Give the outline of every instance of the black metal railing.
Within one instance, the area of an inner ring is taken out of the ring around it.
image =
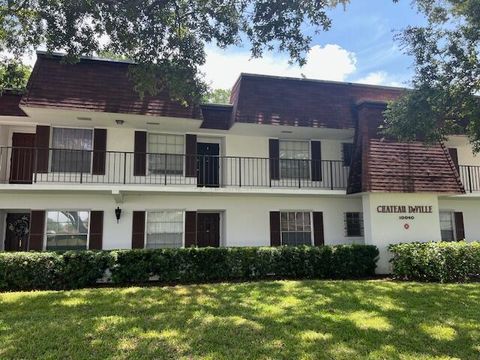
[[[460,165],[458,169],[460,177],[465,189],[465,191],[470,193],[480,191],[480,166]]]
[[[0,147],[0,183],[65,183],[90,184],[187,185],[201,187],[236,187],[309,188],[337,190],[346,188],[349,168],[344,166],[342,161],[331,160],[273,159],[268,158],[200,155],[185,155],[107,151],[96,151],[11,147]]]

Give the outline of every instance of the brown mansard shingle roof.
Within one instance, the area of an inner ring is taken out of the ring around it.
[[[387,87],[327,81],[247,74],[242,74],[232,90],[232,100],[234,108],[232,122],[280,125],[339,128],[354,128],[356,122],[354,108],[355,104],[362,100],[373,100],[385,102],[397,98],[405,89]]]
[[[22,93],[14,90],[4,90],[0,96],[0,116],[17,116],[26,117],[27,115],[20,109],[19,104],[22,97]]]
[[[170,100],[168,93],[164,91],[155,96],[145,95],[142,100],[134,90],[134,84],[129,78],[127,73],[129,66],[135,66],[130,63],[126,62],[82,58],[79,63],[73,64],[62,63],[60,55],[47,55],[43,53],[37,53],[37,59],[28,86],[28,90],[21,102],[22,106],[74,109],[90,111],[173,117],[194,118],[200,118],[200,112],[197,106],[186,107],[179,103]]]

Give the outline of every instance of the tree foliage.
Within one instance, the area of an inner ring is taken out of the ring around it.
[[[398,37],[406,52],[414,57],[415,73],[412,83],[413,88],[397,101],[390,104],[386,112],[386,134],[405,140],[412,140],[420,137],[430,141],[444,140],[449,135],[462,132],[468,135],[476,153],[480,151],[480,111],[478,95],[480,91],[480,1],[476,0],[415,0],[418,10],[426,15],[427,21],[426,26],[409,26]]]
[[[229,89],[214,89],[207,92],[202,99],[202,101],[206,103],[221,104],[229,104],[230,102],[231,90]]]
[[[23,90],[26,86],[29,77],[32,69],[28,66],[24,65],[19,61],[14,59],[4,59],[0,64],[0,92],[6,89],[12,89]]]
[[[311,44],[310,28],[317,32],[330,29],[331,22],[326,13],[329,8],[349,0],[290,0],[284,1],[258,0],[110,0],[0,0],[0,48],[18,56],[43,44],[50,51],[64,51],[68,53],[67,61],[76,61],[80,55],[92,55],[104,50],[125,57],[139,63],[130,70],[139,92],[152,94],[167,86],[172,97],[189,102],[196,100],[208,89],[198,69],[205,61],[205,44],[212,43],[222,48],[232,45],[249,44],[252,56],[261,57],[264,51],[274,49],[288,53],[294,63],[305,64],[305,56]]]

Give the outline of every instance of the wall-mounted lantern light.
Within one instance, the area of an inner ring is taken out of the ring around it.
[[[118,224],[121,216],[121,214],[122,210],[118,207],[115,210],[115,214],[117,222]]]

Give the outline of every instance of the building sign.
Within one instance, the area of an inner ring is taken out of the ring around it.
[[[429,214],[433,213],[433,206],[429,205],[407,205],[409,206],[401,205],[379,205],[376,209],[378,213],[384,213],[417,214]]]
[[[377,213],[386,214],[402,214],[397,218],[400,220],[414,220],[415,218],[414,214],[433,214],[433,206],[429,205],[379,205],[376,209]],[[404,229],[407,230],[411,227],[408,223],[404,223]]]

